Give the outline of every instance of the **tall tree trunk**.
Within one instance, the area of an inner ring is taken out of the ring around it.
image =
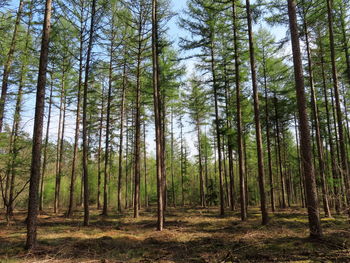
[[[165,221],[165,212],[167,208],[168,202],[168,195],[167,176],[166,159],[167,153],[166,142],[167,120],[167,115],[166,98],[166,94],[164,89],[160,87],[160,102],[159,100],[160,106],[161,125],[162,141],[162,161],[161,165],[162,169],[162,177],[163,199],[164,212],[163,215],[163,221]],[[162,71],[160,67],[160,72],[163,72]]]
[[[74,191],[76,176],[77,157],[79,148],[80,125],[81,103],[81,90],[82,86],[83,68],[83,53],[84,41],[83,36],[84,32],[83,19],[82,19],[84,11],[84,7],[82,4],[80,11],[81,18],[80,22],[79,41],[79,67],[78,82],[77,101],[76,112],[75,127],[74,146],[71,171],[70,189],[69,194],[69,205],[67,213],[67,217],[71,217],[73,213],[74,205]],[[80,2],[83,4],[85,1]]]
[[[297,158],[298,167],[300,186],[300,193],[302,205],[302,208],[306,207],[306,202],[304,199],[304,179],[302,171],[302,165],[300,155],[299,139],[299,135],[297,123],[297,118],[295,113],[294,112],[294,117],[295,135],[296,142]]]
[[[319,238],[322,236],[322,231],[320,222],[318,202],[315,176],[314,172],[314,168],[312,164],[312,156],[310,132],[308,121],[304,83],[303,75],[303,71],[300,48],[297,20],[296,9],[296,4],[295,0],[288,0],[288,6],[289,24],[291,35],[293,58],[295,80],[297,100],[299,115],[299,120],[301,148],[301,158],[303,163],[303,167],[306,185],[307,201],[309,221],[310,237]]]
[[[281,184],[281,188],[282,192],[281,193],[282,197],[281,202],[282,200],[281,206],[282,208],[286,208],[286,197],[285,182],[284,173],[282,165],[281,145],[280,138],[280,125],[278,115],[278,101],[277,96],[275,91],[274,94],[274,104],[275,112],[276,132],[277,147],[278,153],[278,161],[280,176]]]
[[[9,167],[10,173],[6,176],[10,177],[9,193],[9,197],[7,201],[7,205],[6,218],[9,218],[13,216],[14,201],[15,197],[14,191],[15,187],[16,171],[16,162],[19,151],[18,145],[19,127],[20,122],[21,118],[21,109],[23,97],[24,79],[24,68],[25,64],[23,63],[21,70],[19,84],[14,115],[11,135],[10,144],[10,160]]]
[[[238,37],[237,28],[236,5],[236,0],[232,0],[232,8],[233,24],[234,46],[235,71],[236,72],[235,77],[236,91],[237,123],[237,134],[238,156],[239,173],[240,183],[240,194],[241,216],[241,221],[245,221],[247,218],[246,199],[245,192],[245,182],[244,161],[243,150],[242,127],[241,101],[240,81],[241,83],[240,76],[240,64],[238,50]]]
[[[202,158],[201,139],[200,122],[199,117],[197,114],[196,123],[197,136],[198,144],[198,153],[199,177],[199,187],[200,199],[200,203],[201,207],[205,207],[205,199],[204,188],[203,171]]]
[[[2,132],[5,107],[6,100],[8,87],[8,81],[10,74],[15,51],[16,50],[16,46],[19,28],[23,12],[23,10],[24,0],[20,0],[19,2],[19,6],[17,12],[15,25],[10,46],[4,66],[4,67],[1,90],[0,105],[0,132]]]
[[[105,92],[104,90],[104,86],[102,87],[101,102],[101,106],[99,124],[99,128],[98,142],[97,167],[97,193],[97,209],[100,210],[101,208],[101,182],[102,178],[101,177],[102,171],[101,167],[102,145],[103,123],[104,115],[104,96]]]
[[[152,53],[153,75],[153,86],[154,108],[155,122],[156,144],[156,163],[157,185],[158,207],[158,216],[157,229],[162,232],[164,225],[164,216],[163,212],[164,208],[164,196],[163,192],[164,192],[162,181],[163,181],[162,164],[164,156],[164,151],[162,141],[163,136],[162,131],[162,123],[160,109],[161,109],[160,96],[159,59],[158,27],[158,0],[152,0]]]
[[[341,157],[339,141],[339,137],[337,131],[337,119],[334,98],[334,93],[332,88],[330,89],[331,107],[333,123],[333,128],[335,141],[335,145],[337,157],[337,164],[339,179],[338,181],[339,185],[339,197],[341,209],[345,206],[346,208],[346,195],[344,187],[344,175],[341,170]]]
[[[142,41],[141,37],[142,31],[142,21],[140,16],[139,20],[138,37],[138,50],[137,57],[136,80],[136,99],[135,104],[136,109],[135,116],[135,135],[134,156],[135,160],[134,165],[134,175],[135,179],[134,184],[134,218],[139,218],[139,204],[140,194],[141,160],[141,69]],[[141,11],[140,14],[141,17]]]
[[[104,161],[104,185],[103,206],[103,210],[102,215],[107,216],[108,212],[108,187],[110,168],[109,169],[110,149],[110,135],[111,109],[112,99],[113,77],[113,59],[114,39],[111,40],[110,51],[109,71],[108,84],[107,106],[106,127],[105,152]],[[114,29],[112,29],[112,34],[114,38]],[[112,21],[115,21],[114,20],[114,15],[112,19]],[[115,24],[112,22],[113,25]]]
[[[64,96],[63,109],[62,129],[61,139],[60,141],[61,145],[60,146],[59,165],[59,169],[58,173],[59,177],[58,187],[57,204],[57,212],[60,208],[60,195],[61,181],[63,174],[63,170],[62,172],[63,167],[63,163],[64,145],[65,125],[66,119],[66,104],[67,98],[65,92],[65,90],[63,96]]]
[[[119,146],[118,167],[118,191],[117,195],[118,201],[118,211],[121,212],[122,210],[121,200],[122,198],[121,185],[122,187],[123,160],[123,144],[124,126],[125,96],[127,80],[126,75],[126,53],[124,53],[125,58],[124,59],[123,71],[122,90],[122,94],[120,110],[120,128],[119,139],[120,141]]]
[[[268,223],[268,213],[266,203],[266,199],[264,181],[265,174],[264,173],[264,161],[261,128],[260,119],[259,98],[256,73],[255,56],[253,37],[252,26],[252,22],[250,6],[250,1],[246,0],[246,9],[248,26],[249,44],[250,62],[251,66],[252,84],[253,88],[254,108],[255,127],[256,133],[257,150],[258,160],[259,190],[260,188],[260,202],[262,217],[262,224],[264,225]]]
[[[348,172],[348,163],[346,151],[345,147],[345,143],[343,129],[343,115],[341,111],[340,99],[338,79],[337,73],[336,60],[335,48],[333,26],[333,22],[332,5],[331,0],[327,0],[327,8],[328,22],[329,38],[331,58],[333,87],[335,99],[335,106],[337,118],[337,124],[338,130],[340,151],[341,163],[341,173],[344,179],[345,183],[347,202],[347,211],[350,218],[350,187],[347,182],[349,182],[348,177],[349,177]]]
[[[324,153],[322,140],[321,136],[319,119],[318,112],[318,107],[316,102],[316,98],[313,75],[313,64],[311,56],[311,52],[310,48],[309,39],[308,25],[306,19],[305,7],[303,7],[303,23],[306,45],[307,57],[308,63],[309,79],[309,83],[311,91],[311,102],[315,128],[318,159],[320,176],[321,181],[322,197],[323,205],[326,218],[327,217],[331,217],[331,214],[328,201],[328,197],[326,189],[325,163],[324,158]]]
[[[226,165],[227,161],[226,156],[225,145],[225,143],[226,145],[224,136],[222,139],[222,145],[223,165],[223,172],[225,183],[225,190],[226,196],[225,194],[226,200],[226,205],[227,207],[231,207],[230,190],[230,188],[228,182],[228,173]]]
[[[181,203],[183,207],[185,203],[184,190],[184,174],[185,176],[184,169],[185,169],[184,164],[184,153],[183,136],[183,130],[182,115],[180,118],[180,152],[181,156],[180,160],[181,160],[180,164],[181,176]]]
[[[224,197],[223,176],[222,159],[221,144],[220,127],[218,97],[218,88],[216,76],[215,62],[214,45],[214,37],[212,32],[211,35],[211,41],[210,45],[211,45],[210,49],[211,55],[210,53],[211,59],[211,68],[213,87],[214,98],[215,118],[215,128],[217,145],[218,159],[219,184],[220,194],[220,215],[223,216],[225,212],[224,207],[225,206],[224,201]]]
[[[230,204],[231,211],[234,211],[235,207],[234,192],[234,175],[233,158],[232,137],[233,136],[229,133],[227,137],[227,148],[229,172],[230,186],[229,196]],[[232,128],[232,124],[229,118],[230,118],[229,105],[230,96],[229,91],[229,84],[227,78],[227,73],[226,64],[225,66],[225,100],[226,122],[227,127],[230,131]],[[207,156],[207,149],[205,149],[205,166],[206,182],[206,186],[208,186]],[[207,145],[206,143],[205,148]]]
[[[84,196],[84,226],[89,226],[89,191],[88,168],[88,140],[87,131],[88,127],[87,122],[87,103],[88,89],[90,69],[91,56],[93,45],[94,30],[95,26],[94,25],[95,21],[96,9],[96,4],[97,0],[92,0],[90,24],[89,38],[87,50],[87,54],[85,70],[85,75],[83,95],[83,135],[82,133],[83,141],[83,154],[82,158],[83,172]]]
[[[47,156],[49,135],[51,119],[52,105],[53,88],[52,77],[51,78],[51,85],[49,99],[49,105],[47,121],[46,132],[45,140],[44,145],[44,155],[42,169],[41,181],[40,184],[39,211],[42,211],[43,209],[44,195],[44,186],[45,180],[44,182],[46,172],[47,162]]]
[[[320,53],[321,67],[322,81],[324,100],[327,120],[328,145],[329,143],[330,153],[331,163],[332,175],[334,183],[335,207],[336,213],[339,214],[340,212],[340,206],[339,185],[340,181],[339,180],[339,176],[337,168],[337,161],[336,163],[337,158],[335,154],[331,125],[330,113],[329,108],[329,104],[327,92],[327,87],[325,69],[324,53],[322,39],[319,35],[320,42],[319,40]]]
[[[147,169],[147,159],[146,142],[146,120],[144,120],[143,127],[143,132],[144,140],[143,144],[144,148],[143,150],[144,154],[144,182],[145,186],[144,190],[145,206],[147,209],[148,205],[148,194],[147,177],[148,172]]]
[[[40,177],[41,161],[41,156],[43,125],[45,102],[45,96],[46,76],[48,60],[48,54],[51,23],[51,14],[52,0],[46,0],[45,9],[40,57],[39,62],[39,69],[37,87],[36,102],[33,135],[32,160],[31,163],[30,184],[29,193],[28,209],[27,224],[27,230],[26,249],[35,249],[37,242],[37,219],[39,198],[38,194]]]
[[[265,112],[266,132],[266,141],[267,145],[268,161],[268,167],[270,186],[270,190],[271,208],[272,212],[275,212],[275,204],[274,187],[274,183],[272,165],[271,146],[270,131],[270,127],[269,122],[270,120],[268,100],[267,76],[267,75],[265,51],[263,47],[262,61],[263,59],[263,73],[264,83],[265,103]]]
[[[126,144],[125,169],[125,209],[129,208],[128,207],[129,202],[128,201],[128,189],[129,191],[128,183],[129,165],[128,163],[129,153],[130,132],[129,125],[129,120],[127,115],[126,124]]]
[[[60,110],[58,126],[57,144],[56,161],[56,175],[55,186],[54,207],[54,213],[58,213],[60,204],[60,195],[61,175],[60,173],[62,168],[61,158],[63,151],[63,141],[62,143],[64,133],[65,103],[66,100],[65,95],[65,72],[63,71],[61,88],[60,101]]]
[[[174,159],[174,128],[173,124],[174,120],[174,109],[172,106],[171,113],[171,170],[172,188],[172,195],[173,207],[176,207],[176,203],[175,188],[174,179],[175,175],[174,164],[175,160]],[[203,188],[204,190],[204,185]]]

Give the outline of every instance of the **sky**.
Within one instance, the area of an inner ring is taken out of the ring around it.
[[[23,121],[22,123],[24,130],[31,134],[32,133],[32,129],[34,110],[34,100],[27,102],[24,106]],[[179,28],[177,24],[178,16],[174,16],[168,23],[169,30],[168,34],[170,38],[175,44],[175,48],[178,48],[177,44],[180,37],[188,35],[185,31]],[[195,146],[194,143],[196,140],[195,134],[192,132],[193,128],[188,124],[188,120],[185,119],[184,123],[185,127],[185,137],[188,143],[189,148],[192,155],[196,154]],[[66,126],[66,139],[71,142],[73,142],[74,130],[75,125],[73,113],[69,113],[68,116]],[[59,113],[58,109],[54,109],[52,117],[52,122],[50,130],[50,140],[55,140],[57,136],[57,129],[58,117]],[[172,9],[176,14],[181,15],[186,8],[186,4],[187,0],[171,0],[171,5]],[[153,126],[149,125],[148,130],[148,147],[150,154],[154,154],[154,139]],[[270,32],[274,34],[277,40],[281,39],[285,35],[286,29],[278,26],[273,28],[269,27]],[[187,75],[190,75],[194,68],[194,59],[185,62],[187,69]],[[11,7],[15,10],[18,5],[18,0],[12,0]],[[261,26],[266,27],[266,24],[262,24],[261,23],[257,25],[253,25],[253,29],[257,30]],[[179,133],[178,128],[176,132]],[[47,89],[47,93],[49,92]],[[179,135],[175,135],[178,137]]]

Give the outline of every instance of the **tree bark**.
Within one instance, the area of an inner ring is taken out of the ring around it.
[[[199,187],[200,199],[200,203],[201,207],[205,207],[205,200],[204,187],[203,172],[202,157],[201,140],[200,136],[201,136],[200,126],[200,122],[198,114],[197,113],[196,122],[197,137],[198,143],[198,153],[199,175]]]
[[[162,231],[164,226],[164,213],[163,215],[164,207],[164,191],[162,182],[163,178],[162,164],[164,156],[164,151],[162,141],[163,136],[162,131],[162,123],[160,110],[161,108],[160,98],[159,65],[159,54],[158,31],[158,0],[152,0],[152,54],[153,76],[153,90],[154,108],[155,122],[156,144],[156,163],[157,185],[158,207],[158,218],[157,227],[158,231]]]
[[[262,224],[265,225],[268,223],[268,213],[266,204],[265,185],[264,179],[265,175],[264,170],[264,161],[261,128],[260,119],[259,98],[256,73],[256,69],[255,54],[253,38],[251,13],[250,6],[250,1],[246,0],[246,8],[248,27],[249,43],[249,47],[252,81],[253,90],[254,106],[254,112],[255,124],[256,136],[258,164],[258,172],[260,195],[260,202],[262,217]]]
[[[83,170],[84,199],[84,226],[89,226],[89,190],[88,167],[88,140],[87,131],[88,127],[87,122],[87,103],[88,89],[90,69],[91,55],[93,46],[94,28],[95,19],[96,11],[96,4],[97,0],[92,0],[91,12],[90,25],[89,38],[87,50],[87,54],[85,70],[85,75],[83,95],[83,135],[82,133],[83,141],[83,154],[82,158]]]
[[[309,83],[311,91],[311,102],[315,128],[318,159],[320,176],[321,181],[322,197],[323,205],[326,218],[327,217],[331,217],[331,214],[328,199],[328,195],[326,189],[325,163],[324,156],[324,152],[322,140],[321,136],[319,119],[318,112],[318,107],[316,101],[316,97],[314,84],[313,67],[313,62],[311,57],[311,53],[309,41],[308,22],[307,24],[306,18],[305,7],[303,7],[303,23],[305,38],[307,55],[309,76]]]
[[[144,191],[145,205],[146,209],[148,206],[148,195],[147,178],[147,173],[148,175],[147,166],[147,159],[146,142],[146,120],[144,120],[143,127],[143,132],[144,140],[143,144],[144,148],[143,150],[144,154],[144,181],[145,187]]]
[[[331,0],[327,0],[327,10],[328,22],[329,38],[331,58],[332,74],[333,85],[335,101],[335,106],[336,112],[338,133],[339,139],[340,152],[341,162],[341,173],[344,179],[345,183],[346,194],[347,200],[347,211],[350,218],[350,187],[347,182],[349,182],[348,178],[349,176],[348,171],[348,163],[346,151],[345,146],[344,134],[343,129],[343,115],[341,111],[338,78],[337,74],[336,59],[334,38],[332,6]]]
[[[278,101],[277,96],[275,91],[274,94],[274,104],[275,112],[276,132],[277,147],[278,155],[278,163],[280,175],[281,184],[281,188],[282,192],[281,193],[282,197],[281,202],[282,200],[281,206],[282,208],[286,208],[286,198],[285,181],[283,168],[282,163],[281,147],[280,136],[280,125],[278,115]]]
[[[83,68],[83,54],[84,38],[83,40],[84,31],[83,20],[84,6],[82,5],[80,11],[81,20],[80,18],[79,44],[79,68],[78,81],[77,104],[76,112],[75,127],[74,148],[73,152],[71,176],[70,184],[69,201],[69,205],[67,213],[67,217],[71,217],[73,213],[74,203],[74,191],[76,176],[77,157],[79,148],[80,123],[81,105],[81,95]],[[82,0],[82,4],[84,3]]]
[[[270,131],[270,127],[269,122],[270,120],[268,100],[267,76],[266,61],[266,57],[264,47],[263,49],[263,58],[262,56],[263,64],[263,71],[264,83],[265,103],[265,112],[266,132],[266,141],[267,145],[268,161],[268,167],[270,186],[270,190],[271,208],[272,212],[275,212],[275,204],[274,185],[274,181],[272,167],[271,145]]]
[[[121,104],[120,109],[120,129],[119,138],[120,142],[119,146],[118,167],[118,194],[117,192],[118,200],[118,211],[120,212],[122,211],[122,207],[121,203],[122,195],[121,188],[122,184],[123,162],[123,145],[124,125],[124,121],[125,101],[125,96],[127,80],[126,75],[126,68],[127,64],[126,59],[126,53],[123,55],[125,56],[124,60],[123,71],[122,92]]]
[[[214,45],[214,36],[212,32],[211,35],[211,41],[210,45],[211,45],[210,49],[211,55],[210,53],[211,59],[211,68],[213,87],[214,98],[215,118],[215,128],[217,145],[218,159],[219,182],[220,204],[220,216],[224,216],[225,212],[224,205],[225,207],[224,198],[223,176],[222,159],[221,144],[219,116],[218,94],[218,90],[217,92],[218,86],[216,76],[215,62]]]
[[[35,114],[33,133],[33,140],[32,155],[30,179],[27,224],[27,230],[26,249],[35,249],[37,242],[37,219],[39,198],[38,194],[40,177],[41,159],[43,124],[45,101],[46,71],[47,73],[48,55],[51,24],[51,16],[52,0],[46,0],[45,9],[40,57],[36,99]]]
[[[55,186],[54,207],[54,213],[58,213],[59,208],[60,204],[60,194],[61,176],[61,172],[62,166],[61,159],[63,151],[62,147],[63,145],[64,126],[65,112],[65,90],[64,92],[65,86],[65,71],[63,70],[60,99],[60,108],[58,127],[57,139],[56,166],[56,175]]]
[[[310,236],[314,238],[320,238],[322,235],[322,231],[320,222],[318,202],[315,176],[312,161],[312,156],[310,132],[308,121],[304,83],[302,62],[301,57],[296,10],[296,4],[295,0],[288,0],[288,8],[289,24],[291,35],[294,68],[295,84],[299,117],[301,156],[306,185],[307,201],[309,221]]]
[[[135,116],[135,136],[134,155],[135,159],[134,166],[134,175],[135,179],[134,184],[134,218],[139,218],[139,207],[140,191],[141,155],[141,65],[142,59],[141,55],[142,51],[142,41],[141,37],[142,31],[142,17],[139,18],[138,37],[138,46],[137,57],[136,80],[136,98],[135,105],[136,109]],[[141,16],[142,12],[140,12],[140,16]]]
[[[242,123],[241,104],[240,81],[241,83],[240,76],[240,64],[238,50],[238,35],[237,28],[236,5],[236,0],[232,0],[232,8],[233,26],[234,44],[234,48],[235,70],[236,74],[235,78],[236,90],[237,124],[237,134],[238,156],[239,173],[240,183],[240,194],[241,216],[241,221],[245,221],[247,218],[246,199],[245,192],[245,183],[244,160],[243,150],[242,129]]]

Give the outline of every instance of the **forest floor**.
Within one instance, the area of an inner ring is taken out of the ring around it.
[[[90,227],[82,227],[82,214],[78,211],[72,219],[66,219],[63,214],[43,213],[39,219],[38,236],[39,244],[37,250],[29,255],[23,248],[26,236],[25,213],[18,212],[15,217],[15,222],[7,227],[2,213],[0,217],[0,262],[141,262],[145,263],[156,262],[298,262],[350,262],[350,228],[346,217],[340,216],[330,219],[322,218],[322,224],[324,231],[324,238],[319,241],[309,240],[308,235],[308,223],[305,211],[298,209],[292,209],[280,210],[273,215],[268,226],[260,226],[260,215],[258,209],[250,209],[248,222],[240,222],[239,213],[228,213],[223,217],[218,217],[218,209],[174,208],[167,209],[166,228],[163,232],[156,232],[156,226],[155,207],[142,211],[139,219],[133,219],[131,212],[120,215],[111,212],[109,216],[105,217],[100,216],[97,210],[92,211]]]

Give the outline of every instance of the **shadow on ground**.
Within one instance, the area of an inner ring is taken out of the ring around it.
[[[323,239],[317,241],[307,238],[307,216],[303,211],[293,210],[287,210],[276,213],[272,218],[268,226],[260,226],[259,216],[251,216],[247,222],[241,222],[236,214],[230,214],[225,217],[218,217],[216,209],[171,209],[167,217],[166,228],[163,232],[157,232],[154,212],[144,211],[139,219],[134,219],[127,213],[120,215],[112,214],[106,217],[99,216],[98,212],[94,210],[90,227],[82,227],[79,212],[72,220],[50,214],[40,217],[39,232],[39,244],[37,249],[29,255],[23,248],[25,237],[25,226],[19,215],[16,224],[8,226],[1,225],[0,240],[0,262],[152,262],[323,262],[350,262],[350,235],[345,217],[338,217],[334,219],[325,219],[323,223],[325,235]]]

